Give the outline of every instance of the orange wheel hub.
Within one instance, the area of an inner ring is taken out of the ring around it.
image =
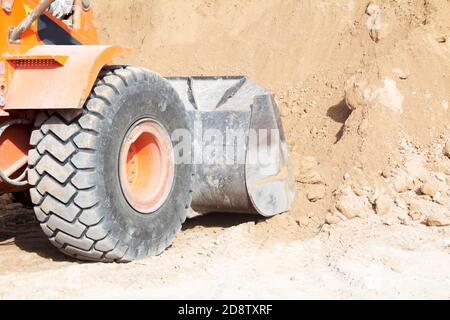
[[[119,172],[122,190],[129,204],[137,211],[143,213],[152,213],[159,209],[163,204],[167,198],[171,190],[174,178],[174,156],[172,144],[169,136],[166,130],[156,121],[150,119],[146,119],[138,122],[129,130],[123,142],[120,158]]]

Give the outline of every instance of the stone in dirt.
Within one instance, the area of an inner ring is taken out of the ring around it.
[[[408,210],[408,204],[406,200],[399,196],[397,198],[396,196],[395,202],[396,206],[401,209],[404,210]]]
[[[319,184],[323,182],[323,179],[321,173],[316,170],[310,170],[310,171],[302,173],[298,178],[297,181],[301,183],[308,184]]]
[[[440,227],[449,226],[450,224],[450,216],[435,214],[431,214],[433,215],[428,216],[425,223],[426,223],[427,226]]]
[[[369,81],[361,76],[353,76],[345,82],[345,99],[347,107],[352,111],[366,107],[381,105],[395,112],[403,112],[403,106],[404,97],[400,91],[398,90],[396,82],[392,79],[386,77],[385,79],[376,81]]]
[[[394,186],[395,190],[399,193],[403,193],[411,190],[414,189],[414,180],[406,174],[405,173],[401,173],[396,176],[396,177],[394,181]]]
[[[411,211],[410,210],[409,215],[413,221],[418,221],[422,220],[423,217],[421,213],[416,211]]]
[[[446,43],[447,39],[447,37],[445,36],[438,36],[436,39],[437,42],[440,43]]]
[[[433,197],[433,201],[434,201],[444,206],[447,206],[449,204],[449,200],[448,196],[444,196],[443,194],[439,192]]]
[[[318,165],[317,160],[313,157],[303,157],[300,161],[300,169],[296,179],[298,182],[306,184],[319,184],[323,182],[323,180],[322,176],[318,170],[317,169]]]
[[[420,180],[420,181],[424,182],[428,181],[429,176],[429,172],[425,166],[424,160],[421,156],[415,155],[417,156],[413,156],[405,162],[405,168],[406,172],[411,178]]]
[[[391,178],[393,174],[392,169],[389,167],[382,169],[381,175],[385,178]]]
[[[369,202],[373,205],[375,205],[376,201],[380,196],[384,194],[384,188],[376,187],[373,191],[368,197]]]
[[[383,215],[388,214],[391,210],[394,204],[394,202],[391,196],[385,194],[378,197],[378,198],[375,203],[376,211],[377,214],[379,215]]]
[[[356,76],[354,76],[345,82],[345,97],[346,105],[350,111],[354,111],[355,110],[361,106],[365,105],[365,103],[362,92],[363,90],[361,87],[362,85],[358,83],[357,79],[356,81]]]
[[[414,219],[415,217],[419,217],[418,220],[421,220],[425,224],[429,226],[446,226],[450,225],[450,211],[444,207],[436,203],[429,201],[421,199],[417,199],[412,201],[410,205],[410,216]]]
[[[313,185],[307,193],[307,197],[310,202],[316,202],[324,198],[326,190],[325,186],[323,185]]]
[[[377,87],[372,89],[372,91],[368,95],[368,99],[373,103],[379,103],[395,112],[403,112],[403,106],[404,97],[397,87],[396,83],[393,79],[385,78],[382,84],[377,85]]]
[[[437,185],[431,182],[427,182],[423,184],[422,185],[420,189],[420,190],[423,195],[427,195],[433,198],[433,197],[438,193],[439,189]]]
[[[380,7],[371,1],[368,5],[366,9],[366,14],[370,16],[375,15],[380,13],[381,11]]]
[[[325,222],[330,225],[337,224],[342,220],[337,213],[329,212],[328,213],[326,217]]]
[[[370,194],[373,190],[369,187],[368,186],[360,187],[359,185],[355,184],[353,184],[352,187],[354,193],[358,196],[369,196]]]
[[[336,207],[342,215],[349,219],[352,219],[356,217],[364,218],[368,216],[372,211],[371,205],[366,197],[359,197],[355,195],[344,195],[337,201]]]
[[[445,174],[450,175],[450,159],[445,159],[445,160],[438,162],[434,165],[433,170],[441,172]]]
[[[383,218],[382,222],[384,225],[391,226],[395,224],[395,219],[392,217],[387,217]]]
[[[366,10],[366,13],[369,17],[367,21],[367,27],[369,30],[370,37],[371,37],[373,41],[378,42],[380,39],[379,33],[381,29],[381,11],[380,7],[372,2],[370,2]]]

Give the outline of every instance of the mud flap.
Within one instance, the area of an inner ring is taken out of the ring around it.
[[[239,76],[235,77],[186,77],[168,78],[188,110],[193,127],[192,158],[194,165],[193,194],[192,208],[194,212],[201,214],[212,212],[225,212],[258,214],[268,217],[288,211],[291,207],[295,194],[295,187],[292,176],[288,149],[278,109],[272,95],[265,89],[249,81],[246,77]]]

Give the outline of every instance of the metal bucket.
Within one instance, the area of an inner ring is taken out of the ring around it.
[[[265,89],[249,81],[245,76],[235,77],[186,77],[168,78],[184,103],[192,122],[193,134],[194,169],[192,210],[197,214],[213,212],[225,212],[258,214],[268,217],[288,211],[291,207],[295,194],[295,188],[291,172],[288,149],[278,109],[272,95]]]

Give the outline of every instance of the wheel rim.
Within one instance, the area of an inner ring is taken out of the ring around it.
[[[129,204],[138,212],[147,214],[155,212],[164,204],[172,188],[174,177],[174,158],[173,147],[169,136],[166,130],[157,122],[151,119],[145,119],[139,121],[132,126],[125,137],[121,149],[119,170],[120,182],[123,193]]]

